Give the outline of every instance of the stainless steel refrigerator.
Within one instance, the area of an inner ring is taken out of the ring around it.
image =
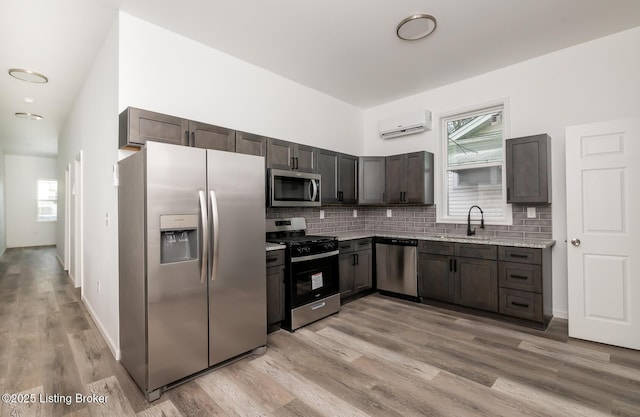
[[[119,162],[119,296],[121,362],[150,401],[158,398],[163,390],[189,376],[266,345],[265,210],[265,171],[262,157],[152,142],[148,142],[145,148]]]

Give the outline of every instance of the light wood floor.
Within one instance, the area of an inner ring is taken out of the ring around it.
[[[122,367],[114,359],[74,288],[57,262],[54,248],[8,250],[0,259],[0,393],[35,395],[35,404],[1,404],[0,416],[286,416],[508,416],[640,416],[640,352],[568,339],[566,321],[554,320],[546,333],[481,318],[376,295],[366,297],[345,305],[340,313],[292,333],[278,331],[269,336],[266,355],[250,356],[164,393],[159,400],[149,405]],[[105,404],[76,404],[75,393],[109,396]],[[40,394],[54,402],[42,404]],[[67,394],[73,397],[70,405],[64,404]]]

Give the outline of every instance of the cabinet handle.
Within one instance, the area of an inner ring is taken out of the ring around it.
[[[192,131],[191,134],[191,142],[192,142],[191,146],[195,147],[195,132]]]
[[[295,157],[291,157],[291,169],[295,169]]]
[[[528,308],[529,306],[529,304],[521,303],[512,301],[511,304],[512,305],[517,307]]]
[[[357,254],[355,254],[355,261],[356,261],[355,265],[359,265],[359,255]]]
[[[453,268],[454,272],[457,272],[457,259],[454,259],[453,262]]]
[[[190,146],[189,135],[188,129],[187,131],[186,129],[184,133],[185,137],[185,141],[187,146]]]
[[[400,202],[404,201],[403,200],[403,192],[400,192]]]
[[[278,260],[278,257],[268,257],[266,260],[266,262],[274,262]]]
[[[513,258],[528,258],[529,256],[525,254],[522,254],[512,253],[508,255]]]
[[[299,169],[299,159],[297,156],[295,159],[295,168],[296,170]]]
[[[528,278],[527,276],[517,275],[510,274],[510,278],[513,278],[523,280],[527,280]]]
[[[352,257],[352,266],[355,266],[356,264],[356,254],[353,254]]]

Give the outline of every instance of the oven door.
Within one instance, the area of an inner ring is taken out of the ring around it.
[[[316,174],[304,173],[283,170],[269,169],[269,205],[273,207],[308,207],[321,205],[320,192],[320,175]]]
[[[338,293],[339,289],[338,264],[338,250],[330,252],[291,258],[290,267],[288,295],[289,300],[289,308],[292,309]]]

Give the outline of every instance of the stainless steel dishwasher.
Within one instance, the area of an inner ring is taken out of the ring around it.
[[[417,298],[417,240],[411,239],[381,238],[377,238],[376,243],[376,267],[377,289],[383,291]]]

